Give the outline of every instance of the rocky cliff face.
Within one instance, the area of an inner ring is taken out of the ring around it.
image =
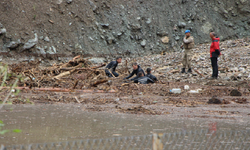
[[[215,31],[220,36],[222,40],[250,36],[250,0],[108,0],[104,1],[94,0],[16,0],[11,1],[7,0],[2,0],[0,6],[0,50],[2,54],[8,54],[8,56],[13,56],[17,54],[40,55],[47,56],[51,54],[55,54],[67,56],[78,54],[99,56],[132,55],[142,55],[162,52],[167,51],[178,50],[186,29],[190,29],[195,39],[196,44],[201,43],[209,42],[209,31]]]

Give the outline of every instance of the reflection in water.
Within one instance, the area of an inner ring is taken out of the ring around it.
[[[177,116],[169,116],[171,115],[161,116],[135,115],[117,114],[113,114],[101,112],[87,112],[82,110],[81,105],[76,105],[62,104],[60,105],[31,105],[9,106],[6,107],[0,111],[1,115],[1,119],[6,124],[5,129],[13,129],[17,128],[22,130],[22,133],[9,133],[4,135],[0,135],[1,144],[11,145],[12,144],[19,144],[38,143],[47,142],[68,141],[91,138],[105,138],[115,136],[121,136],[142,135],[149,134],[153,132],[169,132],[184,131],[207,129],[212,132],[216,132],[216,130],[235,130],[244,129],[248,124],[238,124],[237,121],[228,120],[224,121],[220,120],[211,123],[212,120],[204,119],[195,119],[197,118],[189,119],[181,118]]]

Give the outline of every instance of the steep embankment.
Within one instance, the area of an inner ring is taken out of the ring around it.
[[[222,40],[234,38],[239,38],[250,35],[250,1],[248,0],[155,0],[109,0],[105,1],[87,0],[1,0],[0,9],[0,51],[2,54],[0,59],[17,56],[21,51],[26,57],[26,59],[35,59],[32,56],[40,55],[49,57],[52,54],[68,56],[72,54],[74,55],[78,53],[87,55],[104,56],[108,56],[124,54],[129,55],[133,54],[140,55],[155,53],[159,53],[162,51],[177,50],[180,44],[185,29],[191,29],[197,43],[209,42],[208,31],[214,31],[218,33]]]

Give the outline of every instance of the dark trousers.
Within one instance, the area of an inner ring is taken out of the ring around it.
[[[109,70],[105,70],[105,72],[108,77],[113,77],[113,75],[116,77],[118,77],[119,75],[119,74],[113,71],[112,71],[112,74],[110,72]],[[114,74],[112,75],[112,74]]]
[[[216,77],[217,79],[218,75],[218,68],[217,57],[211,57],[211,62],[213,70],[213,72],[212,77]]]

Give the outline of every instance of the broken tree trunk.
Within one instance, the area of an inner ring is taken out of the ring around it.
[[[58,79],[58,80],[63,77],[69,75],[77,70],[75,69],[65,72],[62,73],[52,78],[54,79]]]
[[[108,81],[107,79],[102,79],[104,80],[100,80],[93,83],[92,86],[96,87],[98,85],[104,83]]]

